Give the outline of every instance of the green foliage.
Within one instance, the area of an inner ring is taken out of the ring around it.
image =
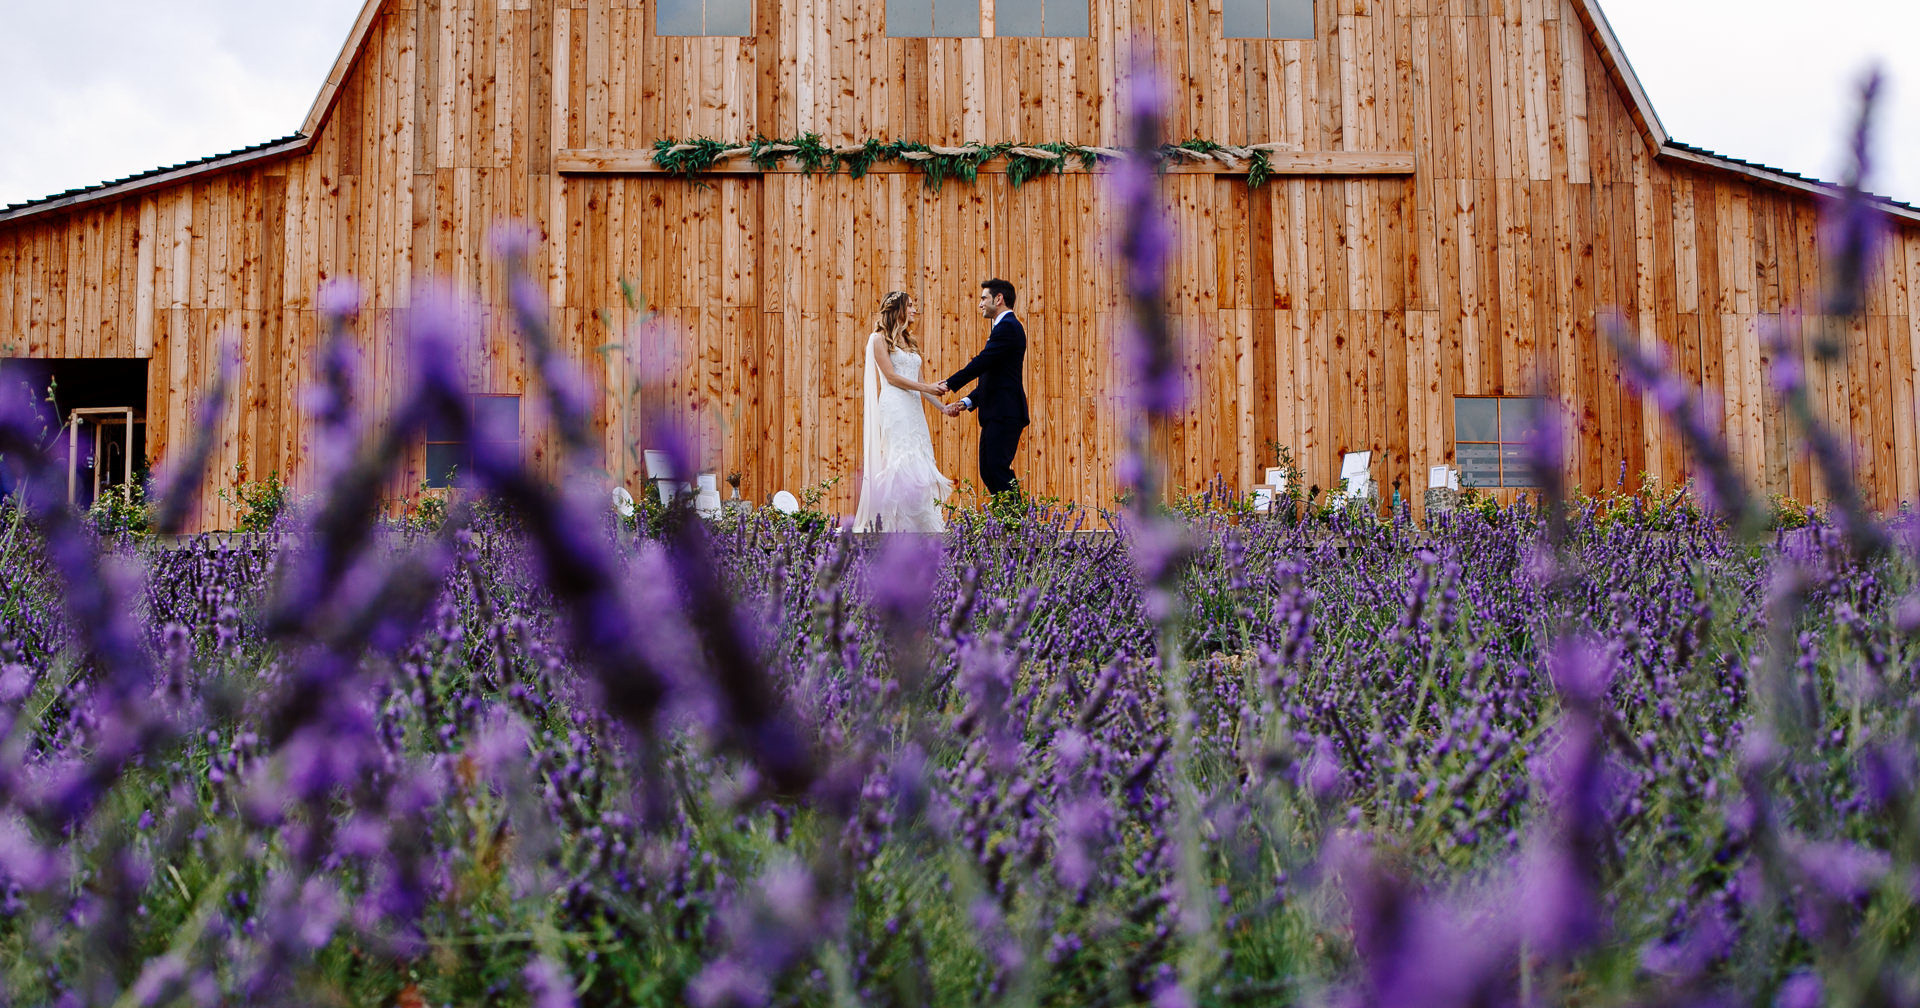
[[[1208,155],[1223,149],[1223,145],[1216,142],[1197,137],[1193,137],[1174,145],[1182,149]]]
[[[842,481],[843,477],[836,475],[820,481],[805,488],[797,495],[803,510],[810,511],[817,511],[820,503],[832,489]]]
[[[1305,472],[1296,459],[1290,447],[1274,439],[1267,439],[1266,445],[1274,460],[1274,466],[1283,470],[1286,484],[1276,496],[1269,510],[1270,514],[1282,516],[1288,521],[1297,521],[1304,495]]]
[[[1255,150],[1251,153],[1248,172],[1248,185],[1250,189],[1256,190],[1262,187],[1272,177],[1272,166],[1267,150]]]
[[[235,467],[236,485],[232,488],[219,490],[218,497],[238,509],[238,531],[259,533],[268,531],[290,502],[289,489],[282,481],[278,471],[271,472],[262,480],[249,480],[247,466],[243,462]]]
[[[761,134],[744,143],[733,144],[704,137],[687,140],[661,139],[652,146],[655,165],[691,180],[712,168],[728,150],[745,150],[747,159],[762,171],[775,171],[788,157],[798,162],[804,174],[833,174],[844,168],[852,178],[861,178],[882,161],[904,162],[922,175],[926,188],[938,192],[949,179],[975,184],[982,165],[1004,156],[1009,184],[1016,188],[1037,178],[1065,171],[1071,158],[1084,170],[1093,170],[1103,160],[1113,160],[1113,154],[1066,142],[977,144],[937,150],[930,144],[869,138],[850,151],[837,150],[815,132],[788,139],[771,138]],[[1251,188],[1263,185],[1271,175],[1271,163],[1265,151],[1253,151],[1247,176]],[[1219,143],[1195,137],[1179,143],[1178,148],[1209,155],[1225,148]],[[1020,149],[1047,151],[1058,158],[1014,152]],[[1161,162],[1165,164],[1175,146],[1161,148]]]
[[[386,513],[387,519],[402,527],[429,533],[437,531],[443,526],[449,511],[451,488],[433,486],[426,480],[422,478],[413,497],[390,501]]]
[[[1190,521],[1202,521],[1217,518],[1239,521],[1255,514],[1250,496],[1236,492],[1226,484],[1224,477],[1217,476],[1205,488],[1181,491],[1168,503],[1167,511]]]
[[[1017,188],[1028,181],[1049,174],[1056,174],[1063,171],[1071,148],[1063,143],[1037,145],[1029,149],[1048,151],[1058,156],[1051,158],[1039,157],[1010,150],[1008,154],[1007,174],[1010,185]]]
[[[1791,530],[1805,528],[1823,521],[1819,506],[1810,503],[1804,504],[1789,496],[1774,494],[1770,496],[1771,512],[1769,527],[1775,530]]]
[[[745,146],[749,149],[748,159],[762,171],[772,171],[778,168],[780,162],[787,154],[774,148],[785,146],[787,142],[767,137],[763,134],[758,134]]]
[[[809,176],[820,172],[832,173],[837,166],[838,160],[831,147],[825,143],[818,133],[810,132],[787,142],[799,149],[791,155],[800,162],[804,174]]]
[[[136,481],[128,490],[118,486],[105,489],[87,510],[87,521],[99,535],[108,536],[124,534],[142,536],[151,532],[152,513],[145,485]]]
[[[845,167],[850,177],[854,179],[862,178],[876,162],[887,156],[888,146],[880,141],[869,138],[852,153],[841,153],[836,155],[837,162]]]
[[[678,141],[664,140],[656,141],[653,147],[652,160],[657,166],[690,179],[711,169],[724,151],[730,149],[730,145],[705,137],[690,140]]]

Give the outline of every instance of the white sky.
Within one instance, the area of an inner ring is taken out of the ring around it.
[[[264,142],[296,132],[359,11],[360,0],[66,0],[0,0],[0,206]],[[1920,2],[1905,0],[1601,0],[1668,133],[1682,142],[1824,179],[1837,179],[1854,90],[1864,66],[1878,58],[1889,75],[1889,103],[1882,107],[1879,192],[1920,204],[1920,14]]]

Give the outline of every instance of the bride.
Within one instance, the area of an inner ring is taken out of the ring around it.
[[[939,506],[951,492],[952,482],[940,472],[934,457],[922,396],[939,408],[941,403],[937,386],[919,381],[923,361],[912,330],[920,309],[911,295],[896,291],[883,297],[873,333],[868,338],[865,352],[862,480],[855,531],[943,532],[945,524]]]

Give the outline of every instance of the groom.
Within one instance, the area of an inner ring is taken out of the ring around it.
[[[979,452],[980,475],[989,494],[997,495],[1013,488],[1016,482],[1012,467],[1022,430],[1030,423],[1022,375],[1027,340],[1023,325],[1013,312],[1017,294],[1011,282],[996,278],[982,282],[979,308],[983,317],[992,320],[989,338],[983,348],[969,363],[937,386],[944,395],[978,379],[978,387],[969,395],[943,409],[948,417],[970,409],[978,413],[981,430]]]

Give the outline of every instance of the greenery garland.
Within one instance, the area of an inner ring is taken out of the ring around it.
[[[738,145],[705,137],[686,140],[658,140],[652,146],[652,160],[660,169],[694,180],[728,157],[743,155],[761,171],[773,171],[788,157],[798,162],[804,175],[833,174],[844,168],[851,178],[860,179],[882,161],[904,162],[920,172],[928,188],[937,192],[949,178],[975,184],[981,167],[996,157],[1006,157],[1008,183],[1017,188],[1034,179],[1065,171],[1071,157],[1085,170],[1093,170],[1101,160],[1114,160],[1114,151],[1061,142],[1041,144],[970,144],[958,149],[904,141],[888,142],[870,138],[854,148],[833,148],[818,133],[810,132],[788,140],[760,136]],[[1272,177],[1272,165],[1266,150],[1233,148],[1197,137],[1160,148],[1159,161],[1163,165],[1192,153],[1213,160],[1221,152],[1247,160],[1248,187],[1258,189]]]

